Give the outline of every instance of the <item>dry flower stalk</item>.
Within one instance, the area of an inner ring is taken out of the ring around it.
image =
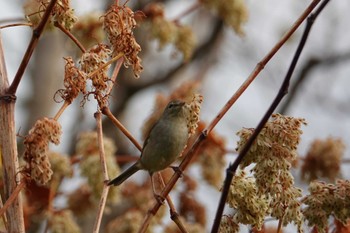
[[[76,149],[76,154],[82,155],[82,159],[80,163],[81,172],[82,176],[86,177],[88,183],[91,188],[92,194],[92,201],[97,203],[100,199],[101,194],[104,186],[104,176],[102,171],[101,166],[95,166],[100,163],[99,150],[97,140],[98,140],[96,132],[85,132],[80,135],[78,141]],[[120,170],[119,166],[114,162],[114,156],[116,149],[112,139],[104,137],[104,143],[105,157],[107,168],[109,175],[114,174],[119,174]],[[120,189],[110,189],[107,201],[108,204],[114,204],[120,201]]]

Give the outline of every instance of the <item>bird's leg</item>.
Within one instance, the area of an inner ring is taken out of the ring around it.
[[[180,166],[170,166],[174,171],[176,173],[180,176],[178,177],[182,177],[183,175],[183,171],[178,167]]]
[[[156,192],[153,178],[153,174],[150,174],[152,187],[153,194],[155,198],[159,204],[164,204],[164,202],[165,198],[158,194]]]

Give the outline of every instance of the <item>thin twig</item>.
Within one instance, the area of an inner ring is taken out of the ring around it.
[[[124,61],[124,57],[120,57],[116,62],[116,64],[112,74],[111,79],[112,83],[108,86],[107,93],[108,96],[111,92],[117,77],[119,73],[121,67]]]
[[[234,94],[220,111],[210,124],[198,137],[192,146],[190,150],[185,154],[184,158],[179,167],[179,171],[183,171],[187,167],[196,151],[216,125],[223,117],[226,113],[257,76],[264,67],[275,54],[296,30],[309,14],[316,6],[320,0],[314,0],[301,15],[292,26],[289,30],[264,58],[260,61],[252,72],[246,80],[241,86]],[[180,173],[175,173],[171,178],[161,193],[161,196],[165,196],[169,194],[175,184],[180,177]],[[150,211],[156,213],[161,205],[157,202]],[[144,220],[148,225],[150,221],[151,215],[147,215]]]
[[[31,27],[32,25],[32,23],[12,23],[14,24],[9,24],[1,26],[0,25],[0,29],[3,29],[11,27],[22,26],[27,26]]]
[[[40,22],[40,23],[33,31],[32,37],[30,42],[25,53],[21,63],[19,67],[12,83],[9,88],[7,93],[10,94],[15,94],[22,78],[25,70],[27,66],[35,48],[44,29],[47,22],[48,21],[54,6],[56,4],[57,0],[51,0],[51,1],[46,9],[44,14]]]
[[[17,22],[25,22],[23,21],[27,22],[27,21],[26,19],[22,17],[17,17],[19,18],[8,18],[0,20],[0,24],[12,23]]]
[[[140,144],[137,141],[131,134],[122,124],[117,118],[113,115],[108,107],[103,107],[101,110],[103,114],[107,116],[112,122],[112,123],[118,127],[135,146],[140,152],[142,149],[142,148]]]
[[[120,53],[118,54],[110,60],[104,64],[102,65],[97,69],[87,75],[87,78],[90,78],[99,72],[103,69],[108,66],[115,61],[116,61],[123,57],[124,55],[124,53]]]
[[[2,216],[10,205],[11,205],[18,196],[20,192],[25,186],[25,182],[23,181],[21,182],[20,183],[20,184],[16,186],[16,187],[9,198],[8,198],[3,206],[0,210],[0,216]]]
[[[101,165],[104,178],[105,181],[109,179],[107,169],[103,139],[102,122],[101,118],[101,114],[102,113],[99,112],[95,113],[95,114],[97,129],[98,138],[99,152]],[[98,233],[100,228],[102,218],[108,194],[109,188],[106,183],[104,183],[103,190],[101,196],[97,215],[95,221],[93,231],[94,233]]]
[[[0,214],[3,224],[4,224],[4,228],[5,228],[7,232],[8,230],[8,222],[5,214],[1,215]],[[2,198],[0,194],[0,209],[2,209],[4,205],[3,204]]]
[[[289,90],[289,93],[281,105],[281,106],[278,111],[279,113],[284,114],[288,111],[294,100],[298,95],[298,91],[303,84],[312,76],[308,75],[317,67],[322,65],[323,66],[327,66],[327,68],[333,68],[328,66],[333,66],[337,65],[341,62],[345,62],[349,60],[350,58],[350,53],[348,50],[348,52],[341,54],[336,54],[328,56],[323,56],[319,58],[315,57],[310,58],[305,64],[301,70],[298,76],[292,84]]]
[[[58,28],[68,36],[79,48],[82,52],[83,54],[84,52],[85,54],[86,50],[82,44],[80,42],[71,32],[66,29],[60,24],[57,22],[55,22],[54,25],[55,26]]]
[[[64,104],[63,104],[55,115],[53,119],[57,121],[64,111],[70,104],[68,101],[65,101]]]
[[[102,119],[101,114],[100,112],[96,112],[94,115],[96,119],[97,130],[98,138],[99,152],[101,165],[104,178],[104,180],[109,180],[108,174],[107,171],[107,167],[106,163],[104,146],[103,137],[102,124],[101,117]]]
[[[265,66],[270,60],[284,44],[298,28],[300,25],[317,5],[321,0],[314,0],[304,11],[291,27],[284,35],[280,40],[262,60],[257,64],[255,68],[246,80],[221,110],[220,112],[207,128],[207,131],[210,132],[222,118],[237,100],[241,95],[255,79],[259,73],[263,70]]]
[[[288,92],[288,89],[291,77],[298,61],[307,39],[311,28],[315,19],[323,8],[328,2],[328,0],[325,0],[316,11],[308,17],[306,27],[296,51],[290,66],[276,97],[267,111],[242,149],[233,164],[231,164],[227,170],[227,172],[223,187],[221,196],[213,226],[211,232],[215,233],[219,231],[220,224],[225,204],[233,177],[240,163],[249,150],[255,140],[276,108],[283,98]]]
[[[180,216],[177,212],[172,200],[169,195],[166,198],[166,200],[169,206],[170,210],[170,216],[171,218],[175,223],[178,227],[179,229],[182,233],[186,233],[188,232],[181,221],[182,220],[178,217]],[[161,184],[162,190],[165,186],[165,183],[163,178],[160,171],[159,173],[158,171],[158,177]]]
[[[185,16],[192,12],[201,6],[201,3],[198,1],[196,1],[196,2],[184,11],[182,12],[177,16],[173,19],[170,21],[177,22]]]
[[[166,200],[169,206],[170,210],[170,214],[171,218],[175,223],[178,227],[179,229],[182,233],[186,233],[188,232],[181,221],[179,217],[179,215],[176,211],[175,207],[169,195],[167,195],[166,198]],[[151,219],[156,213],[157,212],[149,211],[148,210],[146,217],[144,218],[148,220],[149,221],[144,221],[139,230],[138,233],[145,233],[147,230],[149,223],[149,222]],[[157,173],[158,177],[159,182],[160,181],[162,188],[166,187],[165,186],[165,184],[160,172]]]

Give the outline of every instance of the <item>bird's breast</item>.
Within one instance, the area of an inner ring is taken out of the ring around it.
[[[162,170],[166,168],[172,164],[180,154],[184,148],[187,142],[188,136],[187,122],[185,120],[176,122],[162,121],[157,123],[153,128],[150,133],[147,143],[144,147],[142,153],[141,159],[141,163],[144,169],[152,173],[158,171]]]

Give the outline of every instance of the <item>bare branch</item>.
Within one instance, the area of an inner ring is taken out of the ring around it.
[[[22,78],[25,70],[27,66],[35,48],[44,29],[47,22],[48,21],[54,6],[56,4],[57,0],[51,0],[51,1],[46,9],[46,10],[39,25],[33,31],[32,37],[30,42],[25,53],[21,63],[19,67],[12,83],[7,93],[10,94],[15,94]]]
[[[288,89],[291,77],[293,73],[300,56],[305,44],[314,21],[320,12],[328,2],[328,0],[325,0],[316,11],[315,13],[310,15],[307,20],[307,24],[290,66],[288,71],[280,88],[277,95],[269,108],[255,129],[253,133],[249,139],[240,152],[234,163],[229,166],[224,183],[221,196],[211,233],[215,233],[219,231],[220,224],[223,212],[230,187],[233,177],[240,163],[249,150],[255,140],[278,105],[281,101],[284,96],[288,93]]]

